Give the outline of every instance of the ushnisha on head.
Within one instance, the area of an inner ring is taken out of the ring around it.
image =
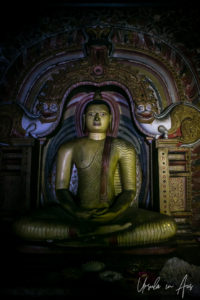
[[[106,136],[107,132],[111,125],[112,121],[112,117],[111,113],[110,108],[106,101],[102,100],[101,96],[100,94],[96,95],[95,93],[94,99],[86,105],[84,112],[83,119],[84,129],[85,127],[88,132],[88,137],[92,139],[98,139],[96,140],[104,139]]]

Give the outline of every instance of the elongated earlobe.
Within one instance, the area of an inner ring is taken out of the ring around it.
[[[111,133],[112,131],[112,115],[110,115],[110,122],[109,127]]]

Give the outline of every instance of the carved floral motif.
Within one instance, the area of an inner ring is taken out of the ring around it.
[[[186,186],[185,177],[177,177],[175,178],[171,177],[173,178],[169,178],[169,199],[170,199],[169,203],[169,207],[171,212],[184,211],[186,207],[186,196],[185,188]]]

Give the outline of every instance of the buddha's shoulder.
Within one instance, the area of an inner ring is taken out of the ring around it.
[[[85,144],[87,140],[87,138],[86,137],[82,137],[80,138],[75,138],[66,142],[61,145],[59,149],[62,151],[62,150],[73,149],[80,146]]]
[[[112,138],[112,143],[113,147],[118,149],[120,150],[124,150],[129,149],[133,151],[135,151],[135,148],[131,142],[130,144],[130,142],[120,138]]]

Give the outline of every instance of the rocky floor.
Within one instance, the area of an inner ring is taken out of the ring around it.
[[[160,254],[155,248],[155,253],[145,254],[139,255],[138,253],[116,250],[108,251],[104,249],[72,249],[68,250],[50,247],[48,251],[42,246],[20,245],[22,246],[11,245],[11,241],[1,249],[1,278],[0,295],[2,300],[8,297],[21,299],[28,298],[35,298],[42,299],[51,297],[62,299],[103,299],[191,299],[200,298],[200,281],[197,280],[198,271],[193,283],[191,277],[185,278],[184,276],[190,271],[184,266],[181,274],[183,280],[180,279],[180,283],[175,282],[176,276],[179,266],[179,261],[196,266],[200,265],[200,247],[198,243],[191,245],[178,245],[171,253]],[[170,283],[160,276],[160,272],[169,260],[177,258],[174,267],[174,277]]]

